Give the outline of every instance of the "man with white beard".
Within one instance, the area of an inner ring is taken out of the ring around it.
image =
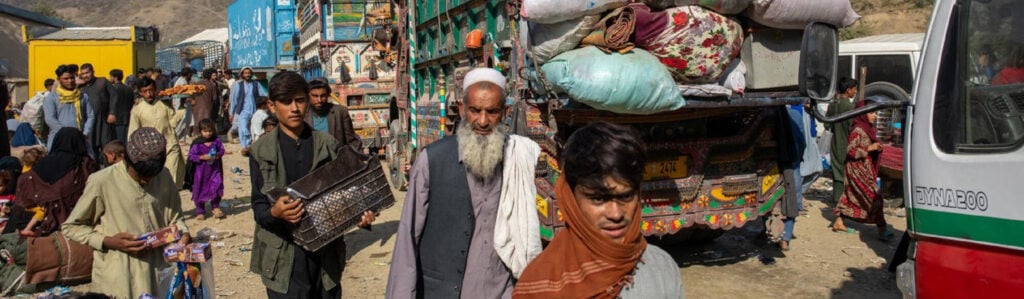
[[[446,137],[424,148],[414,162],[405,204],[398,229],[386,294],[386,298],[509,298],[514,280],[529,261],[540,252],[540,240],[535,208],[533,178],[540,146],[526,138],[509,134],[506,126],[500,122],[506,110],[504,99],[505,77],[495,69],[479,68],[467,73],[462,86],[464,91],[463,119],[455,135]]]

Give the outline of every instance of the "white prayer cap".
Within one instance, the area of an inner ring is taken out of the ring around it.
[[[497,70],[490,68],[476,68],[465,75],[462,86],[463,92],[468,92],[468,88],[474,84],[481,82],[489,82],[495,84],[504,91],[506,83],[506,78]]]

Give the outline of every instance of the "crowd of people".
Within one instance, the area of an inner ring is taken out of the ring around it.
[[[270,197],[271,190],[282,188],[340,156],[340,151],[363,151],[346,108],[331,101],[332,87],[323,79],[308,80],[293,72],[276,72],[265,88],[255,80],[252,68],[243,68],[239,80],[230,79],[230,72],[203,70],[196,82],[190,69],[183,70],[177,80],[161,79],[161,74],[140,69],[126,85],[121,70],[112,70],[107,78],[96,77],[92,64],[59,66],[43,93],[17,109],[9,137],[11,153],[0,159],[0,204],[4,204],[4,233],[33,238],[57,233],[93,249],[92,290],[116,297],[134,298],[156,290],[161,255],[137,236],[172,225],[183,234],[180,242],[191,242],[178,191],[190,189],[196,220],[226,217],[219,204],[224,194],[222,158],[228,153],[220,137],[237,128],[242,154],[250,158],[253,214],[256,226],[250,271],[260,275],[269,298],[339,298],[346,255],[344,237],[312,253],[292,241],[290,230],[304,215],[303,201],[285,195]],[[567,141],[559,164],[563,174],[554,187],[567,226],[543,249],[540,244],[535,211],[514,203],[532,201],[536,193],[531,184],[540,146],[527,138],[512,135],[501,120],[506,110],[504,76],[491,69],[475,69],[464,78],[463,118],[454,134],[424,148],[412,165],[406,200],[399,223],[386,292],[389,298],[443,297],[448,298],[604,298],[683,297],[683,284],[669,254],[642,238],[639,196],[646,158],[644,144],[629,127],[599,122],[579,128]],[[875,135],[873,112],[849,121],[829,125],[836,219],[831,230],[849,232],[844,220],[877,224],[880,238],[892,238],[884,219],[877,183],[879,142]],[[815,123],[803,105],[786,107],[791,147],[779,149],[787,192],[779,211],[784,218],[777,243],[788,251],[803,193],[824,169],[816,140]],[[832,116],[865,104],[853,101],[858,90],[852,78],[839,81],[840,96],[827,110]],[[173,99],[158,96],[162,81],[205,85],[205,92]],[[358,226],[369,229],[377,214],[365,211]]]
[[[150,248],[140,236],[172,225],[182,234],[181,243],[192,240],[182,212],[181,190],[190,189],[196,220],[227,217],[219,203],[224,194],[223,157],[228,153],[221,138],[238,133],[243,155],[249,156],[252,164],[255,218],[259,228],[254,242],[270,246],[254,246],[254,273],[267,273],[258,266],[265,264],[280,276],[265,276],[269,297],[311,298],[309,294],[341,294],[337,284],[320,285],[319,268],[338,278],[344,258],[344,241],[338,241],[329,254],[306,252],[292,243],[286,227],[302,217],[302,203],[267,198],[259,189],[282,187],[333,159],[342,147],[361,152],[362,146],[346,108],[331,101],[331,87],[323,79],[308,81],[292,72],[277,73],[266,88],[256,81],[252,68],[243,68],[236,80],[229,71],[206,69],[199,73],[187,68],[176,74],[166,74],[157,69],[139,69],[125,81],[123,70],[112,69],[105,78],[96,75],[92,63],[59,65],[54,72],[55,78],[44,80],[44,90],[25,103],[9,107],[8,134],[0,134],[0,174],[0,221],[6,242],[0,241],[0,253],[21,253],[0,266],[0,281],[7,292],[20,283],[57,282],[20,280],[24,275],[6,275],[27,269],[24,255],[30,246],[18,239],[47,237],[60,238],[93,249],[91,283],[94,292],[118,298],[137,298],[143,294],[156,294],[158,267],[164,264],[161,250]],[[199,93],[161,97],[160,90],[187,84],[202,84],[205,88]],[[5,88],[0,96],[3,105],[8,107],[10,96]],[[367,211],[363,226],[369,226],[376,216]],[[294,261],[294,265],[278,270],[278,265]]]
[[[302,201],[286,195],[271,197],[272,190],[282,188],[340,156],[341,151],[363,152],[346,107],[331,102],[331,86],[322,78],[308,81],[293,71],[275,73],[264,90],[247,67],[233,84],[220,84],[213,70],[203,70],[201,82],[210,84],[204,93],[183,98],[180,104],[158,96],[160,76],[134,76],[130,86],[123,84],[120,71],[112,71],[108,80],[91,75],[92,66],[60,65],[37,110],[21,107],[46,120],[39,124],[22,113],[11,141],[19,156],[0,158],[0,202],[9,202],[4,231],[20,238],[59,235],[93,250],[91,291],[119,298],[133,298],[156,292],[161,253],[138,238],[141,234],[172,226],[183,234],[179,242],[191,242],[192,234],[184,219],[179,190],[190,189],[197,219],[225,216],[218,203],[223,195],[223,155],[228,154],[220,138],[229,120],[237,129],[251,172],[253,218],[256,224],[250,270],[260,276],[269,298],[339,298],[346,255],[344,237],[317,251],[308,251],[294,242],[289,231],[306,213]],[[641,232],[639,195],[645,161],[644,144],[629,127],[599,122],[579,129],[566,144],[557,194],[568,225],[545,249],[541,248],[536,210],[517,203],[532,202],[536,195],[532,183],[540,146],[527,138],[513,135],[501,121],[505,111],[505,77],[492,69],[476,69],[464,79],[465,105],[457,133],[425,148],[412,167],[409,189],[400,224],[387,289],[388,297],[535,298],[595,297],[600,298],[682,298],[683,286],[675,264],[666,252],[646,242]],[[358,226],[368,230],[376,218],[375,212],[365,211]]]

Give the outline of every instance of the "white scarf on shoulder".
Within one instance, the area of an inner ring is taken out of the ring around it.
[[[501,192],[494,230],[494,247],[498,255],[504,263],[512,272],[514,277],[518,278],[530,261],[540,254],[542,250],[539,228],[539,221],[536,208],[535,170],[540,152],[540,146],[534,141],[522,136],[510,135],[505,148]]]

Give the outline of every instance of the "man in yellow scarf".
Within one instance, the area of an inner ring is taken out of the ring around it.
[[[59,83],[54,92],[48,95],[44,100],[43,107],[45,122],[49,129],[50,134],[47,143],[48,148],[50,143],[57,131],[64,127],[74,127],[80,129],[87,137],[91,134],[94,122],[93,111],[86,95],[79,90],[75,81],[74,68],[67,65],[62,65],[57,68],[56,73]]]

